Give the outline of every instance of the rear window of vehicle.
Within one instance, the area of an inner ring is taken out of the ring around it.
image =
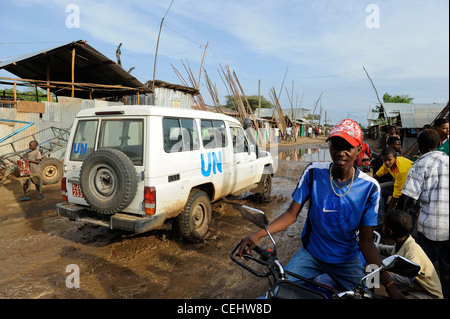
[[[184,118],[163,118],[163,130],[164,148],[165,152],[170,153],[175,152],[190,151],[199,149],[199,139],[197,126],[194,119]]]
[[[110,120],[102,120],[101,122],[98,149],[103,148],[111,148],[119,150],[126,154],[130,158],[134,165],[143,165],[143,147],[144,143],[143,139],[144,135],[144,130],[143,119],[119,119],[121,120],[112,119]]]
[[[201,131],[203,144],[206,149],[222,147],[227,147],[227,141],[225,123],[219,120],[201,120]]]
[[[70,156],[70,160],[75,161],[82,161],[94,150],[97,128],[98,124],[98,120],[83,120],[78,122],[77,128],[74,137]]]

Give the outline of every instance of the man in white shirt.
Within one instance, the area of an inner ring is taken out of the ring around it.
[[[405,203],[405,209],[406,211],[414,207],[418,200],[420,204],[420,211],[417,225],[418,237],[418,242],[433,263],[437,260],[439,263],[439,270],[444,298],[448,299],[448,293],[449,283],[448,279],[449,265],[449,157],[444,153],[436,150],[439,145],[439,136],[436,131],[429,129],[422,132],[418,138],[419,151],[423,154],[419,159],[415,161],[410,169],[401,194],[408,196]]]

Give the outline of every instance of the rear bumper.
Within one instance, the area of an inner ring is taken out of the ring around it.
[[[99,214],[90,210],[83,206],[71,204],[65,202],[56,204],[56,212],[59,216],[66,217],[73,221],[82,221],[107,227],[111,229],[119,229],[139,233],[147,231],[161,227],[163,225],[165,218],[165,214],[160,214],[152,216],[144,216],[144,217],[123,213],[119,213],[109,216]]]

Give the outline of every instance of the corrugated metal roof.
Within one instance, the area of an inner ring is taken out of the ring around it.
[[[417,110],[438,109],[442,110],[446,105],[445,103],[435,103],[437,104],[430,103],[426,104],[414,103],[383,103],[384,112],[386,117],[390,118],[392,117],[396,117],[402,112],[403,114],[407,114],[408,112],[412,114],[412,110]]]
[[[442,108],[428,108],[426,109],[410,109],[400,110],[401,124],[402,122],[402,128],[422,128],[426,124],[431,124],[442,110]]]
[[[367,118],[367,120],[377,120],[379,118],[379,114],[381,113],[377,112],[369,112]]]
[[[153,92],[115,62],[111,60],[89,45],[84,41],[81,40],[52,48],[26,54],[11,60],[0,62],[0,69],[4,69],[13,74],[23,79],[47,81],[47,65],[49,66],[50,74],[50,81],[63,82],[72,82],[72,49],[75,49],[74,77],[76,83],[87,83],[107,85],[115,85],[127,87],[132,89],[89,87],[77,85],[77,88],[83,88],[83,91],[75,90],[75,97],[86,98],[90,98],[91,92],[94,98],[114,96],[120,96],[135,93],[137,89],[142,93],[149,93]],[[50,87],[51,92],[58,96],[71,96],[71,88],[66,85],[62,87]]]

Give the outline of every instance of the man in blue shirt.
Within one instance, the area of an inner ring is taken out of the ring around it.
[[[334,126],[328,137],[330,152],[333,163],[311,163],[305,169],[292,195],[293,199],[288,210],[269,225],[268,229],[272,234],[285,229],[295,222],[305,203],[309,200],[309,205],[306,222],[302,234],[302,247],[293,257],[286,267],[287,270],[307,278],[313,278],[324,273],[328,274],[338,286],[338,290],[350,290],[357,286],[364,274],[359,254],[360,250],[369,264],[381,265],[381,259],[373,241],[373,226],[377,226],[377,217],[380,198],[380,191],[379,184],[371,177],[355,168],[352,163],[361,150],[362,133],[358,123],[346,118]],[[254,248],[260,238],[267,235],[264,229],[242,239],[240,253],[247,252]],[[390,296],[394,298],[399,298],[403,297],[387,275],[382,273],[380,278]],[[359,229],[359,238],[355,233]]]

